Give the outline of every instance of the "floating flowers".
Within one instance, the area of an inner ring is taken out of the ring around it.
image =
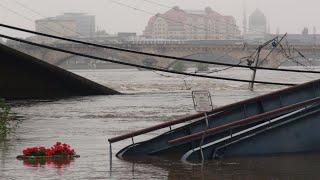
[[[38,167],[45,166],[43,165],[49,166],[60,169],[61,168],[70,165],[72,161],[73,163],[74,158],[59,158],[51,157],[45,156],[47,157],[40,157],[28,158],[24,158],[22,159],[23,163],[24,166],[31,167]]]
[[[47,149],[44,147],[31,147],[27,148],[22,151],[23,153],[23,155],[28,156],[46,156],[47,154]]]
[[[70,145],[66,144],[67,143],[56,142],[52,147],[48,148],[41,146],[29,147],[22,150],[23,155],[21,155],[17,156],[17,159],[25,161],[24,162],[24,164],[30,164],[34,166],[49,164],[56,164],[59,166],[63,164],[68,164],[70,163],[72,159],[80,157],[80,156],[75,153],[74,149],[72,149]]]

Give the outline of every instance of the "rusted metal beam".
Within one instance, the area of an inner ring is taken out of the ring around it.
[[[194,140],[200,139],[203,135],[208,135],[224,130],[251,123],[263,120],[272,116],[278,115],[285,112],[295,110],[304,106],[319,102],[320,102],[320,97],[318,97],[306,101],[287,106],[263,113],[247,118],[234,122],[233,122],[223,125],[193,134],[178,138],[168,141],[169,144],[174,144],[188,142]]]
[[[316,81],[312,81],[308,82],[295,86],[280,90],[276,91],[263,95],[252,98],[227,105],[219,107],[215,109],[214,109],[210,112],[208,112],[209,116],[214,113],[223,112],[243,105],[244,104],[261,101],[264,99],[276,96],[278,96],[283,93],[291,92],[299,88],[316,83],[320,83],[320,80],[314,80]],[[130,138],[150,132],[161,129],[193,120],[199,118],[203,117],[205,115],[202,113],[199,113],[184,117],[178,119],[163,123],[147,128],[136,131],[123,135],[108,139],[109,142],[112,143],[120,141],[126,139]]]

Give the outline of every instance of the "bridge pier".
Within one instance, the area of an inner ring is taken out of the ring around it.
[[[0,44],[0,97],[11,100],[18,99],[51,99],[68,97],[73,96],[102,95],[109,95],[120,94],[119,92],[101,85],[55,66],[8,47]]]

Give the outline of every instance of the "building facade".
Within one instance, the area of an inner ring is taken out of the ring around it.
[[[93,37],[95,33],[95,16],[89,15],[87,15],[83,13],[65,13],[65,14],[54,17],[53,17],[37,20],[35,22],[36,31],[60,36],[69,37]]]
[[[177,39],[200,40],[227,39],[238,39],[240,36],[240,31],[237,25],[234,17],[230,16],[225,16],[218,13],[214,11],[209,7],[205,8],[205,10],[183,10],[178,7],[175,7],[163,14],[158,14],[150,18],[150,19],[143,33],[146,38],[159,39]]]
[[[57,19],[66,20],[70,20],[75,22],[78,36],[85,37],[93,37],[95,33],[95,16],[91,15],[88,15],[84,13],[63,13],[65,14],[56,17]]]
[[[65,20],[54,18],[45,18],[47,19],[36,20],[35,23],[35,27],[36,31],[41,33],[59,36],[66,37],[77,37],[77,33],[76,24],[74,21],[70,20]],[[56,39],[48,38],[49,37],[40,36],[36,36],[30,37],[29,40],[37,42],[46,43],[52,43],[57,41]]]
[[[70,20],[64,20],[53,18],[47,18],[45,19],[37,20],[35,23],[35,28],[37,32],[46,33],[54,35],[62,36],[67,37],[73,37],[77,36],[76,30],[77,32],[76,24],[74,21]]]

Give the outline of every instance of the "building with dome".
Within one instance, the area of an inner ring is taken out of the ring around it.
[[[267,26],[267,19],[265,15],[258,9],[256,9],[249,17],[249,26],[247,34],[245,34],[245,39],[252,40],[264,40],[266,37],[268,27]]]

